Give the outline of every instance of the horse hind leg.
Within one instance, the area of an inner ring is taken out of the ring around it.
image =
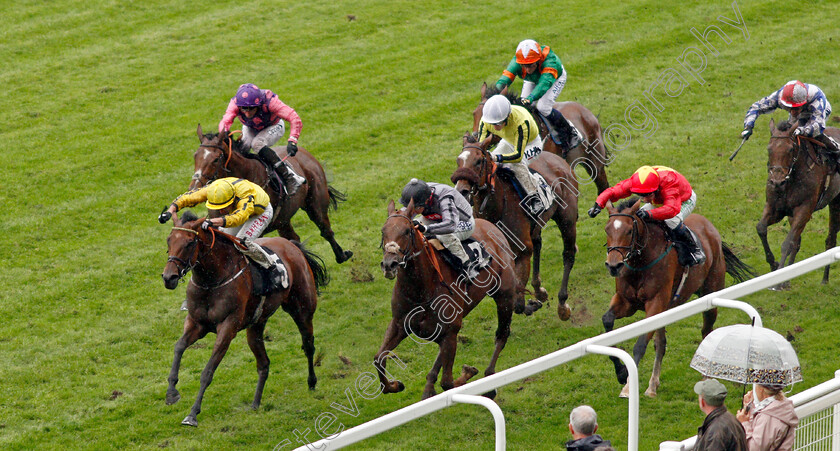
[[[505,347],[510,334],[510,327],[512,320],[512,303],[513,305],[512,295],[505,298],[499,298],[496,300],[497,306],[497,313],[498,325],[495,334],[495,348],[489,364],[484,373],[485,378],[495,373],[495,367],[500,354]],[[484,396],[494,400],[496,394],[496,389],[484,394]]]
[[[556,214],[555,221],[560,230],[563,241],[563,275],[560,289],[558,293],[558,316],[563,321],[569,320],[571,315],[571,310],[566,302],[568,298],[568,285],[571,271],[574,265],[577,251],[576,238],[576,211],[571,211],[571,209],[559,208]]]
[[[654,346],[656,355],[653,369],[651,377],[649,381],[649,385],[645,393],[646,396],[653,398],[657,396],[657,390],[660,385],[661,366],[665,354],[666,346],[666,342],[665,329],[663,328],[655,331],[655,337]]]
[[[179,379],[179,370],[183,354],[186,349],[198,340],[204,337],[208,331],[187,317],[184,327],[184,333],[176,343],[174,349],[174,355],[173,362],[168,379],[168,387],[166,395],[166,404],[171,405],[179,401],[181,397],[179,392],[176,387]]]
[[[263,323],[258,323],[247,329],[247,338],[248,344],[256,360],[258,379],[252,407],[255,410],[259,408],[263,391],[269,372],[270,360],[266,351],[263,337],[265,324]]]
[[[434,363],[432,368],[426,377],[426,382],[423,393],[422,399],[426,399],[436,395],[435,385],[442,365],[441,353],[439,353]]]
[[[314,390],[317,383],[317,378],[314,369],[314,356],[315,352],[314,337],[314,331],[312,323],[314,312],[299,307],[289,313],[298,327],[302,340],[302,349],[307,359],[308,365],[308,374],[307,383],[310,390]]]

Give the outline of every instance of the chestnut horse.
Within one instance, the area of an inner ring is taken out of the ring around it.
[[[576,223],[578,215],[577,182],[565,160],[554,154],[543,152],[530,162],[529,167],[540,173],[552,189],[556,197],[554,202],[539,218],[535,218],[519,205],[520,197],[516,192],[510,177],[498,177],[497,166],[488,150],[475,142],[475,136],[467,135],[464,139],[464,147],[458,159],[458,168],[451,177],[456,189],[474,205],[474,215],[496,224],[503,224],[511,248],[515,255],[515,268],[520,290],[524,291],[529,279],[533,257],[533,274],[531,281],[538,302],[529,303],[524,312],[529,314],[538,309],[548,298],[547,291],[543,288],[540,273],[540,262],[542,243],[541,231],[549,220],[553,220],[560,230],[564,244],[563,257],[563,278],[558,294],[558,316],[564,321],[569,319],[571,311],[567,304],[569,276],[575,261],[576,248]],[[524,301],[524,294],[518,294],[516,313],[523,313]]]
[[[386,330],[383,342],[374,359],[384,393],[395,393],[404,390],[404,384],[398,380],[390,381],[386,369],[386,360],[402,340],[411,334],[439,345],[439,353],[427,377],[422,397],[425,399],[435,395],[435,385],[439,371],[444,370],[440,386],[445,390],[462,385],[478,372],[475,368],[464,365],[462,376],[453,382],[452,372],[457,346],[457,336],[464,318],[486,296],[490,296],[496,301],[498,324],[495,334],[495,349],[484,375],[494,374],[497,360],[509,336],[517,281],[513,271],[512,253],[502,233],[491,223],[477,218],[472,238],[484,245],[492,260],[471,283],[465,284],[461,273],[442,261],[440,256],[411,222],[415,214],[413,200],[405,209],[397,211],[392,200],[388,206],[388,217],[382,229],[383,260],[380,264],[386,278],[396,279],[391,300],[392,318]],[[486,395],[493,398],[495,391]]]
[[[543,150],[561,156],[572,166],[583,165],[590,177],[595,183],[599,194],[610,186],[607,178],[606,167],[612,160],[604,143],[600,124],[596,116],[584,106],[576,102],[567,101],[555,103],[554,108],[562,113],[565,118],[573,123],[583,136],[583,142],[566,153],[548,137],[548,132],[543,121],[538,118],[534,106],[528,107],[540,127],[540,134],[544,139],[544,145]],[[487,99],[497,94],[505,95],[514,105],[522,106],[520,98],[506,87],[500,91],[484,83],[481,88],[481,100],[473,113],[473,132],[477,132],[482,115],[483,107]]]
[[[739,259],[722,240],[716,228],[704,217],[698,214],[691,214],[684,223],[698,236],[707,259],[704,263],[686,269],[678,264],[677,252],[664,229],[665,225],[658,221],[645,222],[634,215],[643,203],[635,197],[614,208],[611,203],[606,204],[610,215],[605,228],[607,239],[607,256],[605,264],[611,276],[615,277],[616,293],[611,299],[609,308],[601,320],[607,333],[613,329],[615,319],[632,316],[636,311],[643,310],[647,318],[683,303],[695,293],[702,296],[724,289],[726,272],[740,282],[755,275],[754,271]],[[638,365],[645,353],[649,340],[656,334],[655,347],[656,355],[653,371],[645,395],[655,398],[660,382],[660,370],[666,347],[665,328],[639,336],[633,349],[634,359]],[[703,312],[702,337],[711,332],[717,316],[717,309]],[[627,375],[627,369],[617,357],[610,357],[615,366],[616,374],[620,383],[626,384]],[[622,389],[620,396],[627,397],[630,388],[626,385]]]
[[[353,255],[352,251],[342,249],[335,239],[328,214],[328,208],[337,208],[338,202],[345,200],[344,194],[328,184],[325,173],[319,162],[306,149],[300,148],[296,155],[287,161],[299,175],[304,176],[307,180],[292,197],[286,198],[285,192],[276,192],[269,184],[269,175],[266,168],[256,157],[249,158],[249,149],[242,148],[240,141],[234,139],[226,132],[219,134],[203,134],[200,124],[196,130],[201,144],[194,154],[194,169],[190,189],[196,189],[210,183],[217,178],[230,177],[243,178],[262,186],[269,195],[275,212],[273,220],[264,233],[277,230],[279,235],[290,240],[299,241],[299,237],[293,229],[290,220],[299,209],[303,209],[320,231],[321,236],[329,242],[338,263],[343,263]]]
[[[247,329],[248,344],[256,359],[258,378],[252,409],[259,407],[264,386],[269,373],[269,360],[263,341],[263,335],[267,319],[280,307],[290,315],[297,325],[303,340],[303,349],[308,361],[308,387],[314,390],[317,380],[314,372],[313,357],[315,351],[312,319],[316,309],[318,288],[325,286],[329,278],[322,260],[316,255],[306,250],[301,243],[279,238],[262,238],[254,241],[272,249],[285,264],[287,268],[289,287],[263,296],[252,295],[253,280],[248,261],[229,237],[213,229],[205,230],[201,229],[201,220],[188,210],[181,221],[175,216],[175,224],[167,240],[169,258],[161,276],[167,289],[174,289],[185,275],[192,270],[193,275],[187,288],[187,300],[188,314],[185,320],[183,336],[175,343],[173,362],[169,376],[166,402],[169,406],[180,399],[177,385],[181,359],[185,349],[211,331],[217,334],[211,357],[201,374],[199,392],[188,416],[181,423],[185,425],[197,426],[197,416],[200,412],[203,396],[232,340],[240,330]]]
[[[818,149],[825,146],[818,141],[802,136],[793,137],[792,133],[795,128],[785,121],[775,128],[775,123],[771,118],[770,125],[771,136],[768,146],[768,177],[766,187],[766,204],[761,218],[756,227],[764,249],[766,259],[772,271],[793,263],[800,248],[801,234],[815,211],[829,205],[829,226],[828,235],[825,241],[827,250],[835,246],[840,223],[840,177],[835,170],[835,163],[830,159],[826,160],[824,155]],[[767,227],[780,221],[787,215],[791,228],[781,246],[781,259],[777,263],[767,240]],[[825,133],[836,140],[840,140],[840,129],[830,127],[825,129]],[[827,284],[829,275],[829,267],[825,266],[822,283]],[[789,289],[789,281],[779,287]]]

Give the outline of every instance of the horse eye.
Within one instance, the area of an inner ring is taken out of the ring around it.
[[[474,166],[478,167],[479,165],[480,167],[481,161],[476,161],[474,164]]]

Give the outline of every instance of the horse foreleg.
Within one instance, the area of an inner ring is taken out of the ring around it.
[[[512,319],[512,302],[503,298],[496,299],[498,325],[495,334],[495,348],[489,364],[484,373],[485,378],[495,373],[495,367],[500,354],[505,347],[510,334],[510,326]],[[482,395],[494,400],[496,394],[496,390],[492,390]]]
[[[352,251],[342,249],[335,239],[328,214],[329,201],[327,196],[316,196],[319,200],[313,205],[307,205],[304,209],[312,222],[318,227],[320,234],[330,245],[335,256],[337,263],[342,263],[350,259],[354,255]],[[320,199],[322,197],[326,197],[326,200]]]
[[[526,312],[526,304],[524,295],[524,291],[527,286],[530,273],[530,269],[532,252],[529,248],[525,248],[517,257],[514,262],[516,277],[519,283],[520,296],[517,296],[513,311],[517,314],[522,314]]]
[[[453,377],[452,370],[457,349],[457,339],[458,327],[452,327],[447,331],[447,335],[440,342],[439,358],[442,364],[441,388],[444,390],[448,390],[456,386]]]
[[[557,214],[561,215],[556,222],[561,233],[563,241],[563,276],[560,289],[558,293],[558,315],[561,320],[565,321],[569,319],[571,314],[571,309],[566,303],[568,296],[568,285],[570,274],[574,265],[577,250],[576,239],[576,223],[577,216],[576,211],[568,210],[570,211],[561,211]]]
[[[791,217],[790,224],[790,230],[782,244],[779,269],[794,263],[797,254],[801,246],[801,235],[810,218],[812,213],[809,207],[805,206],[796,209]],[[777,287],[783,289],[790,289],[790,281],[785,281]]]
[[[248,344],[256,360],[258,379],[252,407],[255,410],[259,408],[264,387],[266,381],[269,373],[270,360],[266,351],[263,338],[265,323],[258,323],[247,329],[247,338]]]
[[[398,380],[390,381],[388,378],[386,368],[386,360],[399,343],[407,336],[400,319],[393,318],[389,324],[384,337],[382,345],[374,358],[373,364],[377,371],[383,388],[383,393],[394,393],[401,392],[405,388],[403,383]]]
[[[166,395],[166,405],[172,405],[180,400],[180,394],[176,388],[179,378],[179,373],[180,365],[184,351],[195,342],[203,337],[207,334],[207,330],[193,321],[188,315],[184,324],[184,332],[174,347],[174,356],[172,365],[168,379],[168,387]]]
[[[312,322],[314,311],[300,307],[290,312],[290,314],[298,327],[302,340],[302,347],[308,362],[308,377],[307,382],[310,390],[314,390],[317,383],[317,378],[314,369],[314,356],[315,352],[314,337],[314,332]]]
[[[548,293],[542,286],[542,282],[540,274],[540,264],[542,241],[541,234],[541,230],[535,227],[532,233],[531,238],[533,247],[532,262],[532,269],[531,284],[534,289],[534,295],[540,303],[546,302],[548,299]]]
[[[283,223],[278,222],[277,227],[278,235],[289,240],[300,241],[300,238],[292,226],[290,222],[281,222]]]
[[[831,249],[836,246],[836,241],[837,235],[840,230],[840,196],[837,196],[829,206],[829,228],[827,237],[825,241],[827,250]],[[824,276],[822,282],[824,285],[828,283],[829,277],[829,271],[830,265],[827,265],[824,270]]]
[[[768,226],[772,225],[778,222],[783,218],[768,204],[765,207],[761,218],[756,226],[756,230],[762,243],[766,260],[770,267],[771,271],[777,270],[778,265],[767,239],[767,232]]]
[[[645,395],[652,398],[657,396],[657,390],[660,385],[661,366],[665,354],[666,346],[666,342],[665,329],[663,328],[655,331],[655,337],[654,346],[656,355],[652,373],[647,390],[645,391]]]
[[[610,303],[610,307],[606,313],[602,316],[602,322],[606,333],[613,330],[615,320],[620,317],[624,317],[629,315],[626,306],[630,304],[623,301],[617,294],[612,297]],[[609,356],[610,359],[614,365],[617,379],[620,384],[627,384],[628,372],[626,367],[620,359],[614,356]],[[621,311],[621,315],[617,315],[617,311]]]
[[[201,374],[200,381],[200,388],[194,404],[189,415],[182,421],[182,425],[197,426],[197,416],[201,410],[201,404],[205,393],[212,381],[216,369],[226,353],[232,340],[235,336],[237,331],[233,320],[228,319],[217,326],[217,338],[210,358]]]
[[[701,332],[703,338],[705,338],[713,329],[714,324],[717,318],[718,312],[716,308],[703,312],[703,324]]]
[[[441,355],[440,351],[434,363],[432,368],[426,377],[426,382],[422,396],[422,399],[426,399],[436,395],[435,385],[442,365]]]

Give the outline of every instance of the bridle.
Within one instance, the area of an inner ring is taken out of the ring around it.
[[[479,208],[479,213],[483,212],[487,202],[495,190],[495,181],[497,165],[489,156],[490,154],[483,148],[476,144],[469,143],[462,146],[462,152],[468,149],[474,149],[479,151],[482,156],[481,164],[479,172],[479,181],[484,183],[480,185],[476,184],[471,184],[470,191],[470,196],[475,198],[478,194],[490,189],[490,195],[487,195]]]
[[[202,144],[199,148],[212,148],[219,149],[221,152],[218,157],[213,160],[213,163],[216,168],[212,176],[208,177],[202,174],[200,175],[196,173],[192,175],[192,180],[202,183],[202,186],[210,183],[220,178],[220,172],[224,171],[223,177],[227,174],[231,174],[231,170],[228,168],[228,164],[231,158],[232,152],[231,147],[232,143],[229,139],[229,144],[227,148],[220,145],[212,144]],[[224,164],[222,164],[222,160],[224,157]]]
[[[169,256],[167,262],[174,263],[178,271],[179,281],[183,279],[193,268],[199,265],[203,257],[213,249],[216,239],[216,230],[212,228],[209,229],[212,235],[212,239],[208,249],[205,253],[200,253],[200,247],[196,245],[201,241],[198,231],[189,228],[175,227],[171,229],[195,234],[195,238],[183,247],[195,246],[195,250],[192,257],[185,260],[173,255]],[[189,281],[198,287],[207,290],[219,288],[230,283],[244,273],[244,270],[248,267],[246,257],[240,254],[243,260],[246,260],[246,264],[242,266],[237,273],[212,286],[204,286],[197,283],[192,279]]]
[[[794,136],[788,135],[771,135],[770,139],[789,139],[792,143],[793,148],[797,149],[797,152],[795,152],[791,163],[789,167],[779,166],[768,166],[768,173],[772,172],[774,169],[782,172],[786,172],[784,182],[788,182],[793,175],[794,169],[800,155],[805,148],[802,144],[802,139],[813,143],[822,147],[826,147],[824,144],[812,138],[799,135]],[[805,155],[809,155],[807,151]]]
[[[640,243],[640,236],[638,223],[644,223],[635,214],[617,213],[609,214],[609,218],[616,217],[629,217],[632,222],[631,242],[629,246],[611,246],[605,245],[608,253],[615,251],[619,253],[622,257],[622,262],[626,264],[632,257],[641,256],[642,250],[644,250],[648,243],[646,239],[643,243]],[[648,227],[645,223],[645,229]],[[626,249],[626,253],[622,252]]]
[[[398,262],[398,266],[405,268],[409,261],[421,254],[423,250],[418,250],[412,253],[411,252],[415,247],[416,235],[420,233],[413,225],[410,218],[400,214],[393,214],[388,216],[388,219],[395,217],[402,218],[409,222],[409,227],[412,231],[409,246],[404,252],[401,248],[397,253],[403,256]],[[384,249],[384,237],[379,246]]]

